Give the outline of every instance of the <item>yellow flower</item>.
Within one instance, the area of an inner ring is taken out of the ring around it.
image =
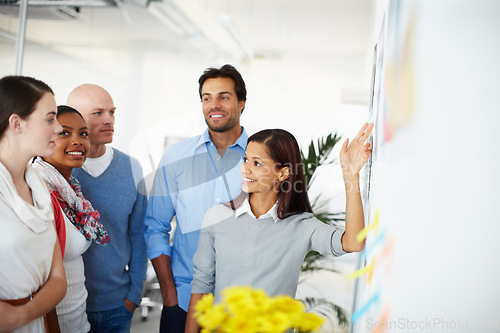
[[[222,303],[213,305],[213,295],[205,296],[197,303],[195,315],[201,327],[201,333],[281,333],[291,328],[296,328],[300,331],[313,331],[320,327],[324,319],[314,314],[304,312],[304,304],[288,296],[269,297],[262,288],[255,290],[248,286],[230,287],[222,291]]]
[[[300,331],[314,331],[320,328],[324,321],[324,318],[312,313],[303,313],[298,317],[297,317],[293,324],[295,328],[296,328]]]
[[[221,293],[223,301],[229,304],[232,303],[247,302],[252,299],[251,298],[252,292],[252,288],[248,286],[243,286],[239,287],[231,287],[224,289]]]
[[[302,303],[288,296],[276,296],[273,301],[272,306],[275,310],[276,311],[278,311],[292,315],[300,314],[304,312],[304,307]]]
[[[195,311],[195,316],[199,315],[199,314],[204,312],[211,308],[213,305],[213,303],[214,295],[210,293],[203,296],[201,300],[198,301],[195,307],[196,313]]]
[[[251,287],[247,286],[237,287],[227,288],[222,291],[222,296],[223,302],[226,306],[229,312],[236,315],[244,315],[248,317],[252,316],[257,315],[261,308],[260,303],[257,301],[261,298],[261,294],[265,295],[264,291],[253,291]]]
[[[290,320],[290,317],[286,314],[278,312],[274,312],[257,318],[257,322],[259,323],[259,330],[255,332],[264,333],[279,333],[284,332],[289,328],[293,327]]]
[[[198,315],[198,323],[204,328],[211,330],[215,330],[218,326],[222,325],[229,315],[226,311],[223,304],[218,304],[207,310],[202,314]]]
[[[273,299],[269,298],[269,297],[263,289],[256,289],[251,292],[251,296],[254,301],[256,305],[264,305],[270,303],[270,301]]]
[[[233,316],[235,317],[230,317],[227,321],[224,326],[224,332],[231,333],[253,333],[257,332],[257,326],[255,321],[250,318],[242,316]]]

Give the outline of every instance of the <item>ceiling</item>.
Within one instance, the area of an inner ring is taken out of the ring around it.
[[[301,144],[337,129],[344,133],[355,133],[367,116],[372,69],[376,0],[151,0],[147,5],[139,3],[147,0],[29,0],[23,72],[50,82],[60,104],[75,85],[85,82],[97,83],[109,89],[118,105],[120,111],[114,145],[133,154],[133,140],[145,133],[161,136],[184,137],[198,134],[205,126],[199,114],[199,101],[197,97],[197,82],[201,69],[226,63],[234,64],[244,75],[249,93],[249,101],[245,109],[245,128],[251,133],[265,126],[284,128],[293,133]],[[0,75],[11,74],[15,66],[15,36],[18,30],[18,7],[10,8],[0,4]],[[154,146],[163,139],[154,137],[148,149],[158,160],[164,146]],[[19,0],[0,0],[1,3]]]
[[[26,37],[27,41],[62,50],[74,48],[104,46],[108,48],[155,49],[169,49],[204,53],[213,57],[234,57],[249,61],[256,59],[282,59],[289,56],[333,59],[364,58],[370,50],[374,11],[373,0],[181,0],[150,1],[148,5],[145,0],[30,0]],[[17,14],[19,6],[0,6],[0,42],[13,43],[8,37],[17,34],[18,25]]]

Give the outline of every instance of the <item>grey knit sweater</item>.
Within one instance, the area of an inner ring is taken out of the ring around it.
[[[192,284],[192,293],[207,293],[214,292],[216,302],[220,300],[220,291],[229,286],[240,286],[247,285],[257,288],[262,288],[271,296],[286,294],[295,297],[301,265],[308,251],[314,250],[323,254],[338,256],[347,253],[342,249],[341,240],[344,230],[325,224],[318,220],[310,213],[301,213],[275,222],[272,217],[257,220],[249,214],[245,213],[237,217],[232,209],[223,205],[219,205],[210,209],[205,216],[197,250],[194,257],[194,274]]]

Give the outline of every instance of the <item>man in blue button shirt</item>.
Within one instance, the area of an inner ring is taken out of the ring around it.
[[[199,90],[204,118],[208,128],[202,134],[173,145],[167,150],[161,161],[157,170],[146,214],[145,223],[147,227],[145,235],[148,248],[148,255],[152,262],[159,281],[164,302],[160,324],[160,332],[184,332],[185,321],[191,294],[191,282],[193,275],[193,257],[198,246],[199,232],[206,211],[213,206],[236,198],[241,190],[242,180],[240,169],[246,146],[248,135],[240,124],[240,117],[246,104],[246,87],[240,73],[231,65],[225,65],[220,68],[207,68],[199,80]],[[176,226],[172,247],[169,243],[171,227],[171,220],[176,217]]]

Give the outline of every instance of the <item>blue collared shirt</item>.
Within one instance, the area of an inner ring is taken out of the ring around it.
[[[198,245],[199,233],[205,213],[210,208],[220,203],[227,202],[238,196],[241,191],[242,179],[240,170],[248,138],[246,131],[242,128],[242,133],[235,143],[228,148],[223,157],[217,152],[215,145],[211,141],[208,129],[201,135],[185,140],[170,147],[163,157],[156,172],[145,219],[147,229],[145,235],[148,248],[148,257],[153,259],[163,254],[170,256],[172,270],[177,290],[179,306],[187,312],[191,293],[191,282],[193,275],[193,257]],[[174,235],[172,247],[170,243],[171,220],[175,216],[177,224]]]

